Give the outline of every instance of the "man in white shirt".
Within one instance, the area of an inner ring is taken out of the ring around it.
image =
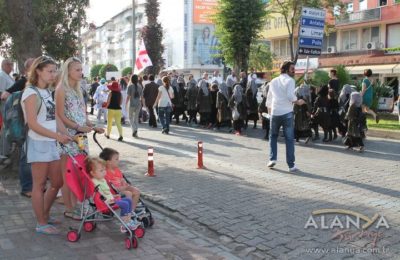
[[[293,104],[302,105],[305,103],[302,99],[298,100],[295,94],[295,81],[293,78],[295,74],[295,64],[290,61],[285,61],[281,67],[281,75],[270,82],[270,84],[266,104],[269,113],[271,117],[270,130],[270,139],[269,143],[270,149],[270,153],[268,167],[271,168],[276,165],[277,155],[277,140],[280,128],[282,125],[284,131],[286,147],[286,161],[289,168],[289,172],[293,172],[297,171],[295,164],[294,133],[294,127]]]
[[[219,85],[220,84],[224,81],[223,80],[218,71],[214,71],[213,76],[211,80],[211,84],[214,84],[215,83]]]
[[[0,79],[0,95],[4,92],[10,87],[14,84],[14,80],[10,75],[13,69],[13,64],[10,60],[6,59],[5,59],[1,62]],[[9,145],[6,139],[4,132],[4,127],[3,127],[1,132],[0,145],[0,152],[2,157],[4,158],[8,156],[9,150]],[[5,103],[4,99],[0,104],[0,111],[3,111]]]

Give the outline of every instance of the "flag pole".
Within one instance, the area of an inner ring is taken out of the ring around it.
[[[135,8],[136,8],[135,4],[135,0],[132,0],[132,53],[132,73],[134,73],[135,66],[136,60],[136,21]]]

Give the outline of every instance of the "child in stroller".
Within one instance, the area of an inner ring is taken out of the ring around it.
[[[115,203],[119,207],[121,211],[120,215],[122,220],[125,222],[125,226],[121,224],[121,232],[126,233],[126,226],[132,230],[134,230],[141,224],[131,219],[132,205],[132,201],[129,197],[121,198],[112,194],[107,182],[104,178],[106,174],[105,167],[106,163],[103,159],[97,158],[87,157],[85,160],[85,165],[86,171],[90,176],[94,184],[98,189],[99,193],[105,198],[105,202],[109,204]]]

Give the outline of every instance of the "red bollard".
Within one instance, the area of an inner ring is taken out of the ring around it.
[[[203,143],[204,142],[200,141],[198,143],[198,165],[197,169],[203,169],[205,168],[203,164]]]
[[[151,177],[155,177],[156,175],[154,173],[154,156],[153,158],[154,151],[153,147],[149,147],[148,150],[148,172],[144,175]]]

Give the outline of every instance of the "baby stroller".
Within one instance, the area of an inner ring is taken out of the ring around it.
[[[153,217],[151,212],[142,199],[139,199],[139,203],[136,207],[135,212],[138,221],[142,222],[144,228],[152,227],[153,226],[155,222],[154,217]],[[94,132],[93,137],[95,143],[99,146],[102,151],[104,149],[103,148],[98,141],[96,137],[97,132]],[[116,188],[110,183],[108,183],[111,189],[111,190],[114,194],[118,194],[118,192]],[[131,185],[131,183],[123,173],[123,177],[126,182],[130,185]]]
[[[98,192],[98,187],[95,187],[90,177],[86,172],[83,166],[86,155],[84,154],[80,154],[76,156],[72,156],[71,154],[65,146],[61,145],[63,149],[68,155],[66,177],[66,182],[68,186],[82,206],[81,209],[81,215],[82,219],[77,230],[71,227],[67,234],[67,240],[71,242],[77,242],[80,238],[82,230],[83,229],[87,232],[91,232],[95,230],[97,222],[103,222],[113,220],[108,216],[114,215],[124,228],[128,237],[125,238],[125,247],[129,249],[138,247],[138,242],[137,237],[140,238],[144,236],[144,230],[141,226],[132,231],[115,211],[119,208],[116,204],[110,204],[105,202],[105,198]]]

